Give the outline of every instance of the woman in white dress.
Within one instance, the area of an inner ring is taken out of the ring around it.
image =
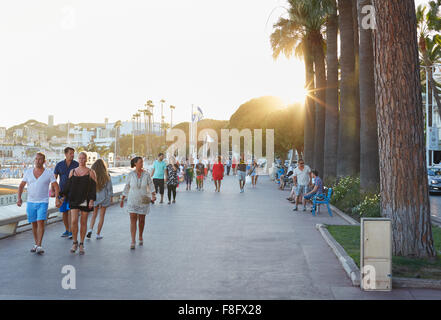
[[[149,173],[143,169],[143,159],[140,157],[136,157],[131,160],[131,167],[136,169],[129,174],[127,178],[127,182],[123,192],[120,204],[121,209],[124,205],[124,199],[128,197],[127,206],[127,211],[130,215],[131,226],[130,227],[132,243],[131,244],[130,249],[135,249],[136,241],[137,221],[139,225],[139,245],[143,245],[143,234],[145,223],[145,216],[150,212],[150,204],[156,200],[156,195],[154,185],[151,177]]]

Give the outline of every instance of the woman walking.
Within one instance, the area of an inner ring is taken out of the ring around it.
[[[223,178],[224,174],[224,167],[221,161],[221,156],[218,156],[218,163],[215,163],[212,168],[212,175],[215,185],[216,189],[215,192],[220,192],[221,182]]]
[[[178,180],[179,168],[177,164],[173,162],[175,162],[173,157],[170,157],[170,162],[167,167],[165,172],[166,174],[166,179],[168,195],[168,204],[171,204],[171,197],[173,193],[173,203],[177,202],[176,201],[176,192],[177,186],[179,182]]]
[[[185,174],[186,190],[191,190],[191,186],[193,178],[194,172],[193,164],[190,164],[188,160],[188,158],[185,167]]]
[[[145,216],[150,212],[150,204],[156,200],[155,186],[149,173],[143,169],[143,159],[140,157],[136,157],[131,160],[131,167],[136,169],[128,174],[128,176],[126,185],[121,198],[120,207],[124,208],[124,199],[128,197],[127,206],[127,211],[130,216],[131,226],[130,224],[131,238],[131,242],[130,249],[135,249],[136,241],[137,222],[139,226],[139,246],[143,245],[143,234],[145,223]]]
[[[96,174],[93,170],[86,167],[87,155],[85,152],[81,152],[78,157],[79,166],[70,172],[66,187],[63,191],[63,195],[67,198],[71,212],[71,227],[73,242],[70,252],[75,253],[79,247],[79,254],[81,255],[85,254],[84,247],[84,241],[87,229],[87,221],[89,212],[93,211],[94,206],[94,202],[96,199]],[[78,225],[79,215],[81,215],[80,224],[80,242],[78,245]]]
[[[95,205],[92,217],[91,222],[90,228],[87,234],[87,238],[91,238],[95,222],[99,211],[100,211],[100,216],[97,230],[96,239],[102,239],[101,231],[103,226],[105,214],[107,209],[111,203],[111,199],[113,195],[113,187],[110,175],[108,172],[107,167],[105,163],[102,159],[98,159],[92,166],[92,170],[94,170],[96,174],[97,183],[96,190],[97,191]]]
[[[258,165],[255,159],[254,159],[250,169],[249,172],[250,177],[251,175],[252,182],[252,186],[255,187],[256,187],[257,183],[258,175],[257,176],[257,171]]]

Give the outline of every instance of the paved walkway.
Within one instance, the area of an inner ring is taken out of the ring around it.
[[[214,187],[210,181],[204,192],[180,190],[175,205],[156,204],[148,217],[144,238],[144,246],[130,251],[129,216],[117,206],[110,207],[103,230],[104,240],[86,240],[86,255],[70,254],[71,241],[59,237],[63,231],[63,223],[56,223],[48,226],[44,240],[45,255],[41,256],[28,252],[33,243],[32,233],[28,231],[0,241],[0,299],[231,299],[392,299],[441,298],[441,292],[433,290],[395,290],[390,293],[365,293],[353,287],[336,258],[315,227],[315,223],[346,224],[340,217],[329,217],[323,210],[319,217],[312,217],[310,213],[294,213],[286,199],[288,192],[279,191],[274,183],[266,177],[261,177],[257,189],[248,189],[240,195],[235,177],[226,177],[221,193],[214,193]],[[60,272],[64,265],[73,265],[76,270],[76,290],[63,290],[61,284],[64,275]]]

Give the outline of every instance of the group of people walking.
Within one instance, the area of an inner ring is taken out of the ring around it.
[[[56,206],[62,214],[65,230],[61,236],[74,240],[70,252],[74,253],[78,250],[80,255],[85,254],[84,242],[86,235],[90,239],[98,213],[100,214],[96,239],[102,239],[101,232],[107,207],[110,206],[113,193],[112,182],[105,163],[102,159],[98,159],[89,169],[86,165],[87,161],[87,153],[81,152],[78,156],[78,161],[74,160],[75,149],[68,147],[64,149],[65,159],[57,164],[54,171],[44,167],[46,160],[44,153],[37,153],[34,161],[35,167],[27,170],[22,181],[19,186],[17,206],[22,207],[22,194],[27,184],[27,202],[26,211],[33,230],[35,243],[30,252],[44,253],[42,242],[50,197],[54,197]],[[91,228],[87,230],[88,215],[92,211]]]
[[[78,161],[74,161],[75,149],[68,147],[64,149],[65,159],[57,163],[53,171],[45,167],[46,158],[43,153],[36,153],[33,168],[27,170],[19,187],[17,204],[20,208],[23,202],[22,195],[26,186],[28,196],[26,209],[28,220],[32,225],[35,243],[30,251],[40,254],[45,253],[42,244],[45,223],[47,217],[49,198],[54,197],[56,206],[62,214],[65,232],[60,236],[74,240],[69,252],[85,255],[84,239],[91,238],[97,217],[99,216],[96,239],[102,239],[102,229],[107,208],[111,205],[113,193],[113,185],[106,164],[102,159],[98,159],[89,169],[87,165],[87,155],[84,151],[78,154]],[[174,157],[170,157],[168,165],[164,159],[164,154],[160,153],[154,163],[150,174],[144,167],[143,157],[136,157],[131,160],[131,166],[134,170],[129,173],[120,201],[120,207],[125,208],[130,217],[131,249],[136,249],[136,235],[138,231],[138,245],[143,245],[143,233],[145,225],[145,217],[150,211],[150,206],[156,202],[156,194],[160,195],[160,205],[164,202],[165,184],[168,192],[168,204],[176,203],[177,188],[180,182],[185,181],[187,186],[186,190],[190,190],[194,174],[196,174],[197,190],[203,191],[204,181],[210,171],[215,185],[215,192],[220,192],[225,169],[220,155],[214,164],[206,167],[200,160],[195,166],[187,160],[181,166]],[[251,177],[253,188],[257,183],[257,162],[247,165],[242,154],[237,167],[240,190],[243,194],[247,175]],[[92,211],[92,216],[88,230],[88,216]],[[123,203],[127,199],[126,207]]]

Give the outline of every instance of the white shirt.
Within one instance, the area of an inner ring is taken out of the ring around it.
[[[311,170],[309,166],[305,165],[303,171],[299,169],[299,167],[296,168],[293,172],[293,177],[296,176],[297,178],[297,184],[300,185],[305,186],[309,185],[310,180],[310,176]]]
[[[37,180],[33,174],[34,168],[29,168],[25,173],[22,181],[27,183],[27,201],[34,203],[49,203],[49,188],[50,184],[56,181],[52,170],[45,168],[44,172],[41,175]]]

